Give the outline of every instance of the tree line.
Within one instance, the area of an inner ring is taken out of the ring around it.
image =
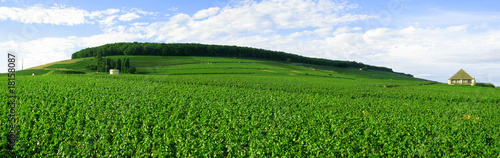
[[[123,60],[119,59],[115,60],[108,58],[102,58],[102,56],[103,55],[100,54],[96,55],[92,63],[86,66],[88,70],[95,70],[99,72],[109,72],[110,69],[116,69],[120,70],[121,73],[134,73],[136,72],[136,68],[130,66],[130,62],[129,58],[124,58]]]
[[[226,57],[232,57],[253,58],[282,61],[300,63],[341,67],[367,68],[371,70],[377,70],[391,72],[395,72],[390,68],[368,65],[353,61],[347,61],[333,60],[318,58],[312,58],[278,51],[274,51],[255,48],[234,46],[211,45],[192,43],[144,43],[134,42],[132,43],[120,43],[106,44],[101,46],[83,49],[72,54],[72,59],[91,57],[95,57],[98,55],[104,56],[121,55],[146,55],[169,56],[203,56]]]

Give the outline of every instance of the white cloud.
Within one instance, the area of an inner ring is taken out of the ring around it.
[[[46,39],[35,40],[27,42],[14,42],[16,41],[1,42],[0,45],[1,46],[0,50],[5,51],[10,51],[16,53],[18,62],[17,63],[18,66],[17,69],[21,69],[21,59],[25,60],[24,61],[24,69],[25,69],[43,64],[68,59],[70,57],[66,51],[71,50],[75,46],[72,44],[67,42],[69,39],[53,38],[44,38]]]
[[[82,24],[86,22],[86,18],[85,18],[88,14],[88,12],[84,10],[78,9],[71,7],[68,8],[64,6],[58,5],[48,8],[44,8],[40,6],[34,6],[27,8],[2,7],[0,7],[0,20],[10,20],[19,22],[24,23],[42,23],[60,25],[70,25],[68,26]]]
[[[90,12],[85,10],[79,9],[72,7],[67,7],[63,5],[57,5],[50,7],[43,7],[39,5],[29,7],[25,8],[5,7],[0,7],[0,21],[9,20],[16,21],[22,23],[40,23],[44,24],[65,25],[70,26],[89,23],[90,24],[97,22],[102,26],[111,27],[116,24],[118,20],[126,22],[137,19],[142,17],[137,14],[146,15],[155,15],[155,13],[149,12],[134,8],[127,12],[122,10],[113,8],[99,11],[94,11]]]
[[[144,26],[149,25],[149,23],[141,22],[139,23],[133,23],[132,26]]]
[[[116,14],[120,12],[120,10],[118,9],[106,9],[108,10],[98,11],[94,11],[89,14],[88,13],[88,17],[91,19],[102,18],[105,16]]]
[[[140,9],[138,8],[132,8],[131,11],[132,12],[139,14],[146,15],[155,15],[160,13],[151,12],[148,12]]]
[[[207,9],[198,11],[197,13],[193,15],[193,18],[196,19],[203,19],[214,15],[218,13],[220,9],[221,8],[215,7],[214,7]]]
[[[133,13],[128,13],[120,16],[118,19],[121,21],[129,21],[142,17],[138,15],[137,14],[132,12]]]
[[[361,20],[367,17],[364,15],[359,15],[341,14],[345,10],[353,9],[356,7],[340,3],[336,3],[331,1],[322,0],[318,1],[294,0],[270,0],[266,1],[263,1],[259,3],[247,3],[238,8],[232,8],[223,10],[221,14],[222,16],[235,17],[229,15],[231,14],[262,18],[273,23],[277,28],[282,29],[302,28],[309,27],[326,27],[344,22]],[[250,13],[254,15],[246,15]]]
[[[178,10],[178,8],[174,7],[167,9],[170,11],[177,12]]]
[[[99,21],[98,22],[103,26],[108,27],[108,28],[113,26],[113,25],[117,23],[118,22],[114,19],[118,17],[117,15],[111,15],[113,16],[108,16]]]

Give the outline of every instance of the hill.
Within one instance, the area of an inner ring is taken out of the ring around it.
[[[161,75],[204,74],[243,74],[276,75],[303,75],[327,77],[348,78],[369,78],[388,79],[411,80],[421,80],[409,76],[396,73],[379,70],[374,70],[366,69],[362,71],[356,68],[350,67],[338,67],[299,63],[291,63],[287,62],[258,59],[219,57],[183,56],[142,56],[138,55],[130,56],[117,55],[104,57],[104,59],[115,61],[126,58],[130,59],[130,65],[137,68],[136,74]],[[59,71],[81,71],[91,74],[96,71],[88,70],[87,66],[94,62],[96,58],[88,57],[51,63],[40,66],[34,67],[24,71],[19,71],[18,74],[30,75],[35,72],[37,75],[50,74]]]
[[[393,72],[390,68],[367,65],[362,63],[351,61],[344,61],[315,58],[311,58],[297,55],[283,52],[260,49],[255,48],[232,46],[213,45],[197,44],[186,44],[188,43],[181,44],[151,43],[141,43],[136,42],[132,43],[120,43],[108,44],[96,47],[83,49],[73,54],[72,59],[101,56],[126,55],[143,55],[166,56],[201,56],[226,57],[251,58],[278,61],[285,61],[289,63],[299,63],[319,65],[338,67],[362,68],[382,71]]]
[[[367,65],[361,63],[350,61],[340,61],[305,57],[288,53],[245,47],[229,46],[194,44],[136,43],[120,43],[108,44],[96,47],[83,49],[77,52],[72,55],[72,60],[50,63],[29,69],[25,72],[29,75],[33,73],[40,74],[50,73],[52,71],[73,70],[77,70],[85,72],[92,70],[104,72],[116,67],[116,63],[120,59],[130,58],[130,66],[137,68],[137,73],[142,74],[164,74],[173,75],[177,74],[200,73],[212,74],[223,73],[244,73],[249,74],[262,73],[267,69],[274,69],[281,73],[300,70],[309,75],[327,75],[331,76],[337,72],[359,76],[384,78],[388,79],[399,78],[412,79],[412,75],[394,72],[389,68]],[[401,75],[408,76],[403,78]]]

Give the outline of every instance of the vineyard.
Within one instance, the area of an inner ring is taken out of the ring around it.
[[[495,89],[472,87],[450,87],[446,85],[418,85],[426,83],[411,81],[393,81],[398,87],[388,88],[381,85],[388,81],[369,79],[341,79],[285,76],[281,77],[234,75],[143,76],[66,75],[23,77],[19,79],[18,114],[19,136],[14,150],[7,150],[8,124],[4,123],[7,119],[7,110],[2,111],[2,156],[38,156],[126,157],[205,156],[209,157],[236,156],[254,156],[258,157],[281,156],[395,156],[473,156],[496,157],[500,152],[500,106],[500,92]]]
[[[0,116],[0,157],[240,157],[305,157],[309,156],[328,157],[357,157],[364,156],[389,157],[500,157],[500,89],[468,86],[453,86],[413,79],[392,79],[335,73],[326,71],[315,71],[305,67],[280,65],[275,63],[263,63],[259,65],[257,61],[245,60],[238,64],[200,62],[203,66],[196,64],[179,65],[184,61],[174,59],[180,63],[165,67],[140,67],[141,62],[131,57],[131,63],[138,67],[138,71],[151,74],[131,74],[115,76],[104,74],[57,74],[17,77],[17,106],[16,113],[17,137],[14,149],[10,150],[8,140],[10,129],[7,90],[2,88],[0,102],[4,103]],[[6,85],[7,79],[4,75],[0,80]],[[214,73],[204,74],[205,69],[210,69]],[[219,59],[232,62],[234,59]],[[239,70],[246,70],[239,74]]]

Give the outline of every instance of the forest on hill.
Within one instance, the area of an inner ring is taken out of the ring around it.
[[[339,67],[350,67],[377,70],[389,72],[395,72],[390,68],[368,65],[353,61],[345,61],[306,57],[294,54],[282,52],[246,47],[234,46],[212,45],[192,43],[141,43],[137,42],[129,43],[123,42],[125,43],[120,43],[106,44],[101,46],[83,49],[72,54],[72,59],[101,56],[126,55],[145,55],[168,56],[202,56],[225,57],[230,57],[253,58],[297,63],[301,63]],[[403,75],[411,76],[408,73]]]

